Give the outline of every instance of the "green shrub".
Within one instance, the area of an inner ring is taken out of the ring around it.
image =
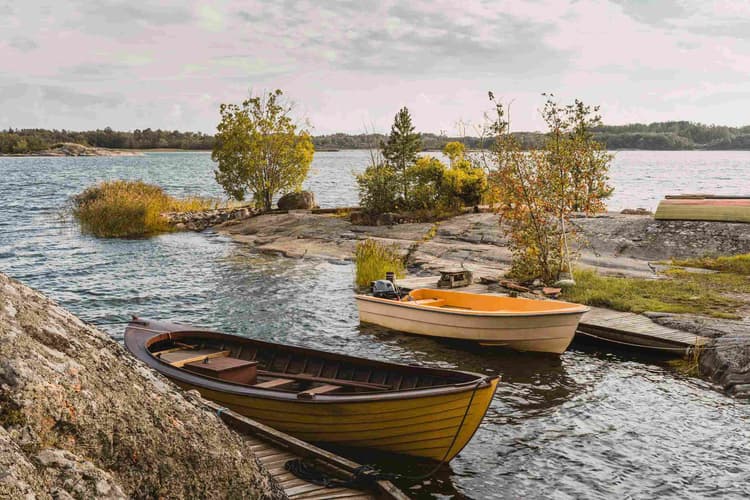
[[[475,166],[469,160],[459,160],[454,163],[453,167],[446,172],[444,179],[444,184],[442,188],[443,196],[451,206],[475,206],[480,204],[488,186],[487,177],[483,169]]]
[[[406,182],[408,186],[409,198],[404,204],[404,208],[411,210],[420,210],[429,209],[441,211],[459,209],[464,206],[473,206],[479,204],[487,187],[487,178],[483,169],[473,166],[470,161],[462,158],[452,161],[452,166],[448,167],[436,158],[429,156],[423,156],[405,171]]]
[[[439,159],[429,156],[422,156],[412,165],[407,168],[404,174],[405,179],[405,183],[408,187],[409,198],[403,202],[404,208],[411,210],[417,210],[437,208],[441,204],[443,180],[446,173],[446,167]]]
[[[355,176],[359,187],[360,202],[360,206],[363,211],[372,214],[396,211],[399,206],[399,195],[401,188],[401,177],[395,169],[384,163],[372,163],[363,173]]]
[[[370,239],[366,239],[357,243],[355,254],[356,266],[356,285],[360,287],[366,287],[373,281],[380,279],[384,279],[386,272],[394,272],[397,278],[401,278],[405,276],[405,270],[404,261],[400,254],[398,246],[394,245],[385,245],[374,240]]]
[[[474,206],[480,204],[488,188],[487,176],[482,168],[474,165],[465,155],[465,146],[457,141],[446,144],[444,152],[449,157],[450,167],[433,156],[421,156],[397,169],[390,163],[374,159],[369,167],[357,177],[360,195],[360,205],[363,211],[372,214],[396,211],[422,212],[427,211],[444,212],[449,211],[454,212],[464,206]]]
[[[79,194],[72,197],[72,215],[80,223],[82,231],[100,237],[128,237],[145,236],[174,230],[161,214],[167,212],[207,210],[217,205],[216,201],[197,197],[178,199],[167,195],[160,187],[140,181],[115,180],[103,182],[87,188]]]

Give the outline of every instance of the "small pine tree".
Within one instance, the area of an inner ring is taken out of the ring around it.
[[[403,107],[396,115],[387,142],[381,142],[382,155],[390,166],[395,169],[398,174],[403,177],[405,172],[408,167],[416,162],[418,154],[422,148],[422,143],[421,134],[416,132],[411,120],[410,114],[407,108]],[[402,182],[402,195],[404,200],[408,200],[408,183]]]

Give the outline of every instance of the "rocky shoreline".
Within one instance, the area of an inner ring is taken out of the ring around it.
[[[20,154],[6,154],[1,156],[24,156],[47,157],[76,157],[83,156],[87,157],[92,156],[142,156],[141,151],[121,150],[116,150],[105,148],[93,147],[75,143],[61,143],[55,145],[48,149]]]
[[[497,278],[510,268],[511,255],[496,217],[493,213],[476,213],[460,215],[437,223],[413,223],[373,226],[355,225],[347,217],[333,213],[315,214],[308,211],[294,211],[280,214],[265,214],[243,219],[231,220],[218,226],[214,229],[260,252],[294,258],[315,258],[338,262],[352,261],[356,243],[366,237],[397,246],[407,256],[409,272],[416,275],[435,275],[438,270],[463,266],[473,271],[476,277]],[[656,221],[651,216],[609,213],[601,216],[575,219],[574,223],[586,243],[580,248],[579,265],[610,275],[647,278],[652,277],[659,262],[677,258],[701,257],[708,254],[725,255],[750,253],[750,224],[683,221]],[[711,343],[700,353],[700,368],[702,373],[717,383],[729,393],[741,397],[750,397],[750,323],[676,314],[655,314],[652,318],[655,322],[712,338]]]
[[[94,498],[287,498],[279,486],[259,463],[243,437],[231,431],[196,399],[137,361],[109,336],[86,324],[39,293],[0,273],[0,498],[48,498],[53,499]]]
[[[237,220],[246,219],[259,214],[256,208],[249,206],[225,208],[219,208],[211,210],[192,212],[169,212],[161,214],[175,229],[179,230],[202,231],[210,227],[216,226],[231,220]]]

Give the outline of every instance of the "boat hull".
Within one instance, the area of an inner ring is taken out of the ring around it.
[[[387,401],[350,403],[306,404],[302,402],[289,402],[230,394],[176,381],[182,388],[198,390],[203,397],[216,402],[238,413],[308,442],[332,444],[355,448],[370,448],[392,453],[408,455],[440,461],[450,461],[467,444],[479,426],[495,392],[498,381],[496,377],[487,385],[456,394]]]
[[[482,345],[502,347],[520,351],[528,351],[559,354],[565,351],[571,343],[580,320],[586,309],[573,313],[534,315],[527,314],[523,315],[462,314],[454,311],[446,311],[435,308],[415,306],[407,303],[364,296],[356,296],[361,322],[375,324],[386,328],[419,335],[456,339],[476,342]]]
[[[669,196],[660,202],[654,216],[655,220],[683,220],[706,221],[737,222],[750,223],[750,199],[746,198],[732,197],[723,198],[718,196],[685,195],[687,196]]]

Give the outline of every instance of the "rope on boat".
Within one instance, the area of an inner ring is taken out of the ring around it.
[[[346,480],[342,480],[332,477],[305,460],[300,458],[287,461],[285,465],[285,469],[301,479],[326,488],[369,486],[380,480],[389,480],[404,479],[415,482],[424,480],[434,475],[445,463],[460,434],[478,389],[488,378],[482,377],[473,387],[471,396],[455,434],[443,457],[437,465],[426,474],[412,476],[395,473],[386,473],[381,471],[373,465],[362,465],[352,471],[352,477]]]
[[[355,488],[365,486],[370,486],[378,481],[395,479],[401,476],[397,474],[390,474],[384,473],[369,465],[362,465],[353,470],[351,478],[344,480],[333,477],[318,469],[313,464],[302,459],[295,459],[285,462],[285,469],[304,481],[328,488]]]

